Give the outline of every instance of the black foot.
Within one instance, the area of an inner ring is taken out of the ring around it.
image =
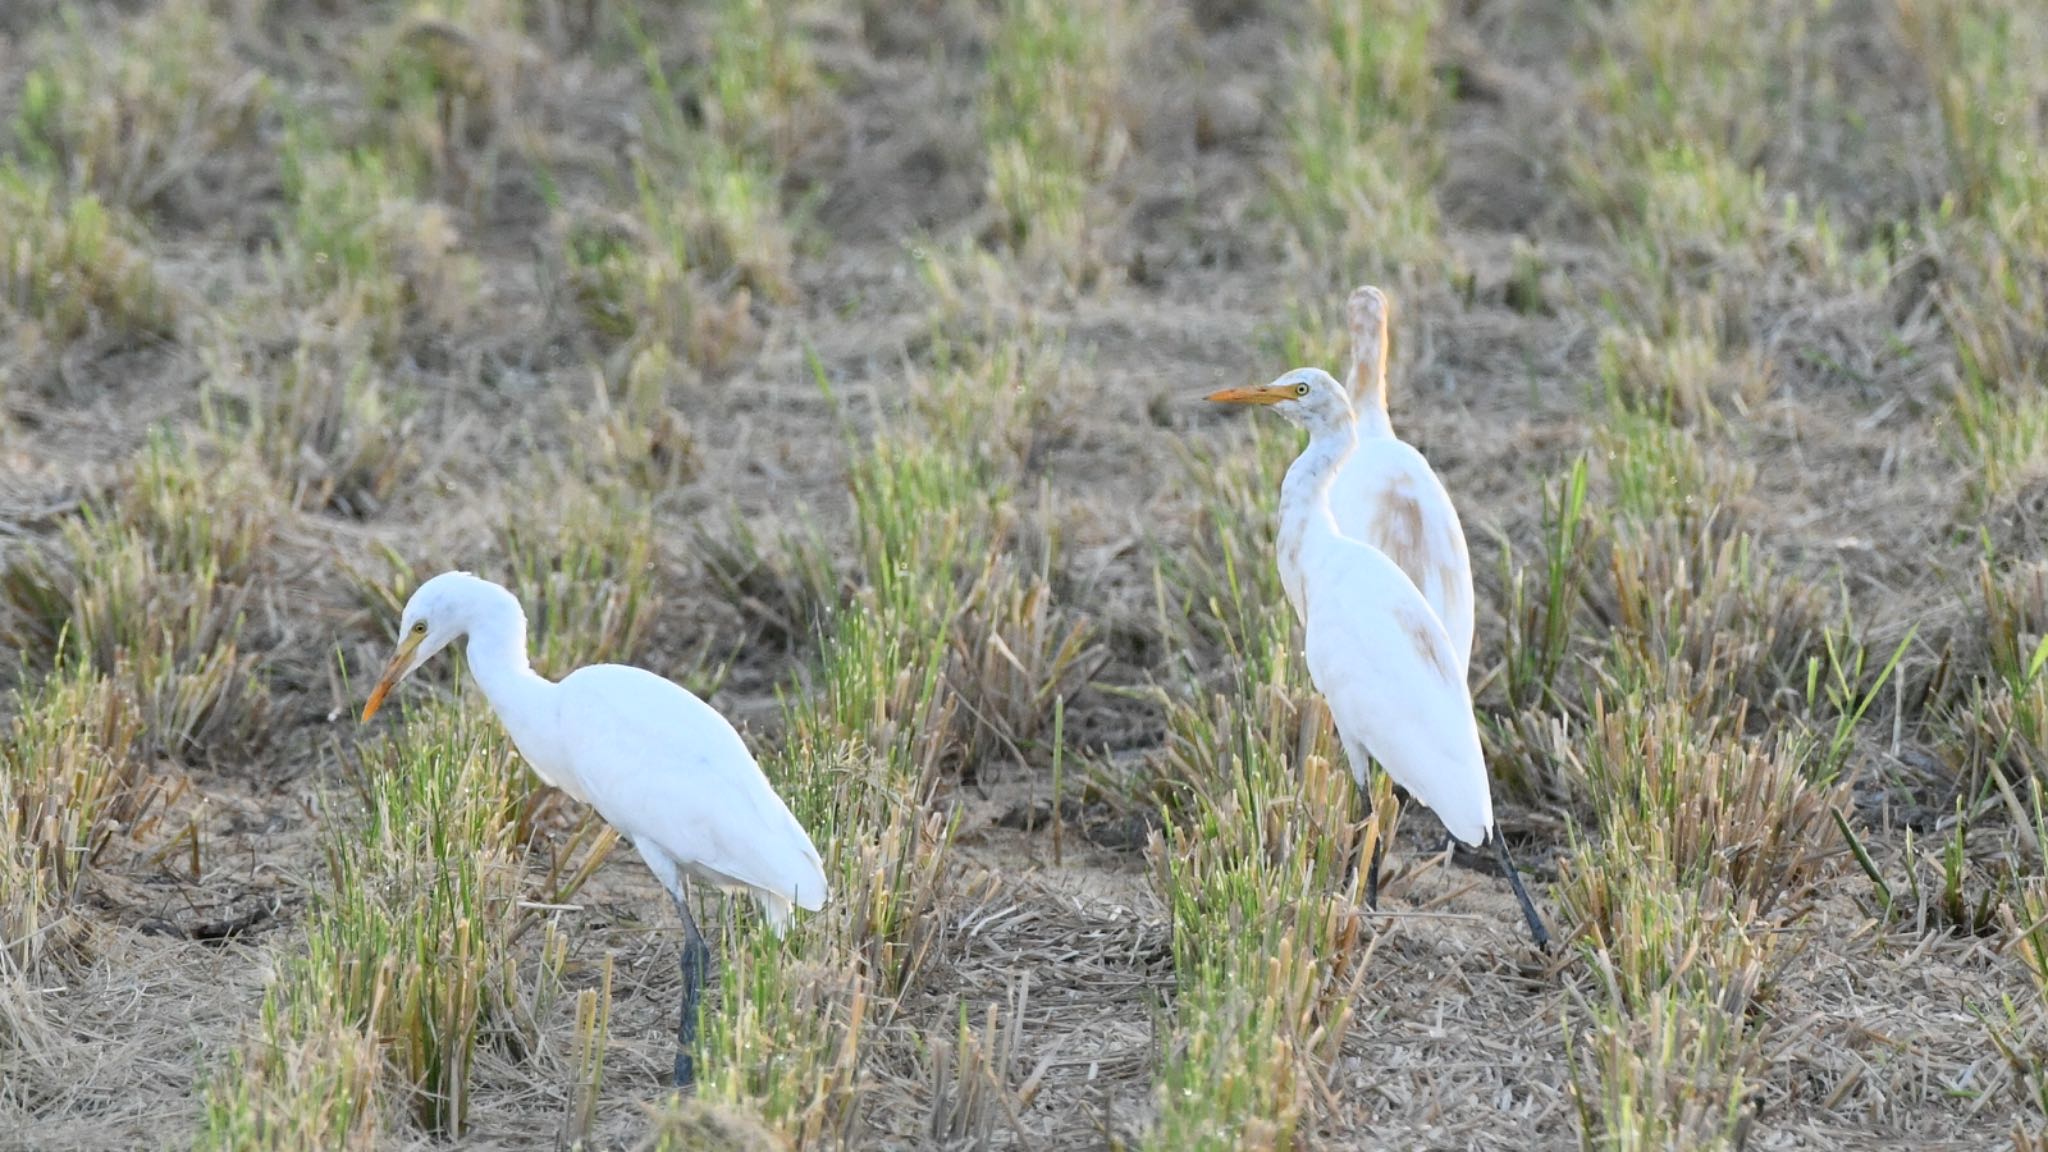
[[[692,1056],[686,1052],[677,1052],[674,1068],[674,1087],[685,1092],[691,1091],[696,1083]]]

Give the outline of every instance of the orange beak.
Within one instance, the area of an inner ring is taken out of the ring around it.
[[[361,722],[369,722],[380,708],[387,695],[405,674],[412,656],[424,638],[424,634],[414,633],[401,642],[372,689],[361,716]]]
[[[1257,405],[1273,405],[1295,397],[1294,390],[1270,385],[1259,385],[1221,389],[1206,396],[1206,400],[1219,403]]]

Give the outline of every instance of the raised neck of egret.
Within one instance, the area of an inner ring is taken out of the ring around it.
[[[1298,618],[1306,622],[1306,589],[1301,585],[1304,563],[1319,549],[1342,536],[1329,504],[1329,493],[1336,476],[1359,444],[1359,431],[1346,393],[1333,377],[1319,369],[1307,368],[1291,371],[1267,385],[1219,391],[1208,398],[1215,401],[1270,406],[1309,435],[1309,442],[1287,471],[1281,488],[1277,545],[1284,589]]]
[[[1311,426],[1309,444],[1289,468],[1281,486],[1277,543],[1283,554],[1299,562],[1288,566],[1298,574],[1323,546],[1341,535],[1329,502],[1330,489],[1341,467],[1357,448],[1359,438],[1353,422],[1346,420],[1322,427]],[[1294,587],[1286,590],[1299,619],[1306,620],[1306,588]]]
[[[1355,415],[1355,421],[1361,437],[1390,437],[1394,435],[1389,411],[1387,373],[1390,305],[1381,289],[1367,285],[1355,289],[1347,302],[1347,314],[1352,344],[1352,357],[1347,390]]]

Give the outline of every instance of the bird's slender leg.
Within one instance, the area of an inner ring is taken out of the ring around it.
[[[1377,902],[1382,859],[1385,847],[1375,838],[1370,857],[1367,876],[1367,905],[1372,911],[1377,912]]]
[[[679,1045],[674,1068],[675,1086],[680,1089],[692,1088],[695,1077],[693,1055],[697,1032],[700,997],[710,959],[709,949],[689,910],[687,902],[687,881],[678,877],[678,888],[672,892],[684,930],[681,963],[683,994],[677,1038]]]
[[[1496,827],[1492,832],[1499,860],[1517,898],[1535,943],[1540,951],[1548,952],[1550,941],[1549,933],[1525,888],[1508,851],[1500,830]]]
[[[1375,816],[1372,799],[1373,763],[1362,748],[1347,744],[1345,754],[1355,768],[1353,806],[1355,826],[1362,828]],[[1372,839],[1372,848],[1366,864],[1367,872],[1366,902],[1369,909],[1376,912],[1381,864],[1384,853],[1384,843],[1376,834]]]
[[[1377,912],[1377,901],[1380,859],[1380,846],[1375,839],[1367,862],[1367,885],[1366,902],[1369,909]],[[1361,783],[1354,788],[1353,806],[1355,827],[1369,831],[1368,825],[1373,816],[1369,790],[1365,784]]]

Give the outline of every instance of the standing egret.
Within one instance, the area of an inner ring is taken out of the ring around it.
[[[1420,452],[1395,436],[1388,410],[1386,371],[1389,303],[1377,287],[1361,286],[1350,295],[1347,309],[1353,347],[1348,386],[1359,446],[1338,470],[1328,499],[1340,533],[1378,548],[1409,577],[1443,624],[1452,643],[1460,678],[1467,675],[1474,635],[1474,590],[1467,542],[1450,495]],[[1299,542],[1288,541],[1283,521],[1281,576],[1298,615],[1302,612],[1298,563]]]
[[[519,751],[540,778],[590,806],[628,838],[674,900],[685,932],[682,954],[683,998],[674,1078],[678,1087],[690,1086],[698,1000],[710,956],[686,902],[688,879],[695,878],[726,892],[752,894],[768,924],[779,936],[797,907],[817,911],[829,898],[820,856],[807,833],[776,794],[730,723],[689,691],[646,670],[609,664],[587,666],[554,683],[532,671],[527,658],[527,620],[516,598],[505,588],[465,572],[446,572],[419,586],[402,611],[399,645],[370,694],[361,718],[370,721],[391,689],[448,644],[466,636],[470,671]]]
[[[1223,389],[1206,397],[1213,402],[1269,406],[1309,433],[1309,443],[1284,476],[1280,501],[1281,566],[1294,568],[1295,602],[1306,632],[1306,660],[1312,681],[1327,701],[1358,785],[1363,789],[1369,757],[1436,814],[1453,837],[1476,848],[1490,836],[1539,949],[1548,946],[1548,932],[1527,894],[1495,824],[1486,767],[1463,666],[1448,632],[1410,578],[1381,550],[1343,534],[1329,504],[1333,481],[1357,447],[1359,435],[1348,398],[1334,377],[1313,368],[1291,371],[1268,385]]]

